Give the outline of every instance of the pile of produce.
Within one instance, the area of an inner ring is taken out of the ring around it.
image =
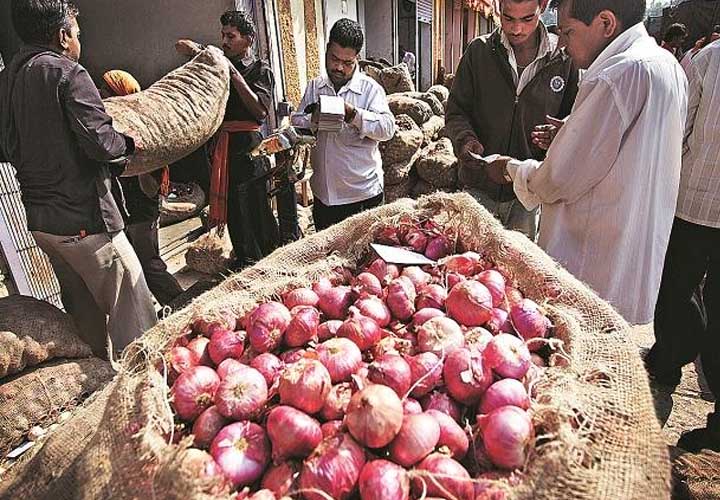
[[[370,256],[354,273],[346,268],[305,288],[286,289],[277,300],[260,303],[240,319],[229,315],[222,321],[194,320],[175,342],[160,369],[166,373],[176,423],[173,439],[193,437],[188,456],[201,475],[215,480],[214,491],[238,491],[236,498],[271,499],[291,495],[310,499],[345,499],[359,493],[361,499],[447,498],[454,499],[492,498],[510,491],[517,471],[521,471],[534,449],[536,435],[532,409],[532,387],[545,368],[551,324],[541,307],[524,295],[490,259],[473,251],[449,255],[455,248],[453,234],[433,221],[404,217],[398,225],[385,227],[377,237],[379,243],[405,247],[440,262],[433,266],[398,266]]]

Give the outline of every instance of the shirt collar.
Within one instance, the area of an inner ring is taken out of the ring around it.
[[[255,55],[250,52],[248,52],[248,53],[245,57],[241,58],[236,57],[231,60],[236,66],[240,65],[244,68],[246,68],[252,64],[255,60]]]
[[[543,22],[539,22],[538,27],[540,34],[540,42],[537,55],[535,60],[541,59],[549,54],[554,52],[558,44],[558,37],[549,33]],[[500,39],[502,44],[505,48],[513,61],[515,60],[514,50],[505,32],[500,29]]]
[[[649,39],[650,37],[643,23],[641,22],[628,29],[621,34],[606,47],[589,67],[586,74],[586,78],[602,70],[608,60],[614,56],[618,55],[627,50],[635,43],[643,39]]]
[[[338,95],[344,92],[345,89],[349,90],[359,95],[363,94],[362,93],[362,75],[359,66],[359,64],[349,82],[346,83],[337,93]],[[321,87],[326,86],[334,90],[334,86],[327,75],[322,78]]]

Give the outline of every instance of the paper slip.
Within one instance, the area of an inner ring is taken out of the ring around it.
[[[319,103],[319,113],[318,130],[332,132],[341,131],[345,116],[345,104],[343,99],[338,96],[333,96],[321,95]]]
[[[394,264],[407,265],[433,265],[437,263],[421,254],[400,248],[378,244],[370,244],[373,249],[385,262]]]
[[[482,155],[479,155],[469,151],[469,155],[473,158],[477,160],[481,161],[485,163],[490,164],[494,162],[499,159],[502,155],[496,154],[491,155],[483,157]]]

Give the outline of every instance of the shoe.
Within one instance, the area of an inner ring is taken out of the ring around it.
[[[707,428],[692,429],[690,432],[683,433],[677,444],[678,447],[692,453],[698,453],[705,449],[711,450],[716,452],[720,452],[720,433]]]

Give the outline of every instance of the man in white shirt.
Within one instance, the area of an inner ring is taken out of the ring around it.
[[[642,22],[645,10],[645,0],[553,0],[552,6],[558,8],[560,29],[569,53],[578,67],[585,69],[576,101],[570,116],[550,147],[545,161],[500,159],[488,167],[488,174],[498,182],[512,182],[518,198],[528,209],[542,205],[539,243],[551,256],[615,307],[632,324],[643,324],[652,321],[678,193],[684,124],[687,106],[687,80],[677,61],[649,36]]]
[[[312,154],[313,175],[310,182],[314,197],[313,213],[315,228],[319,231],[340,222],[353,215],[382,204],[384,200],[384,182],[379,143],[391,139],[395,131],[394,117],[389,108],[385,92],[379,84],[359,71],[358,56],[364,42],[364,37],[360,24],[349,19],[339,19],[332,28],[326,52],[326,76],[319,77],[309,83],[299,108],[300,112],[293,115],[291,121],[294,126],[306,128],[314,127],[313,108],[316,113],[320,95],[340,96],[345,101],[345,115],[341,130],[337,132],[318,131],[317,144]]]
[[[682,366],[692,362],[700,355],[704,374],[716,401],[714,413],[708,417],[707,426],[684,434],[677,446],[695,453],[706,447],[720,452],[720,204],[720,79],[720,41],[715,41],[702,50],[692,61],[689,67],[689,107],[685,138],[679,197],[665,263],[655,316],[655,331],[656,342],[646,358],[648,371],[655,382],[675,388],[680,383]]]

